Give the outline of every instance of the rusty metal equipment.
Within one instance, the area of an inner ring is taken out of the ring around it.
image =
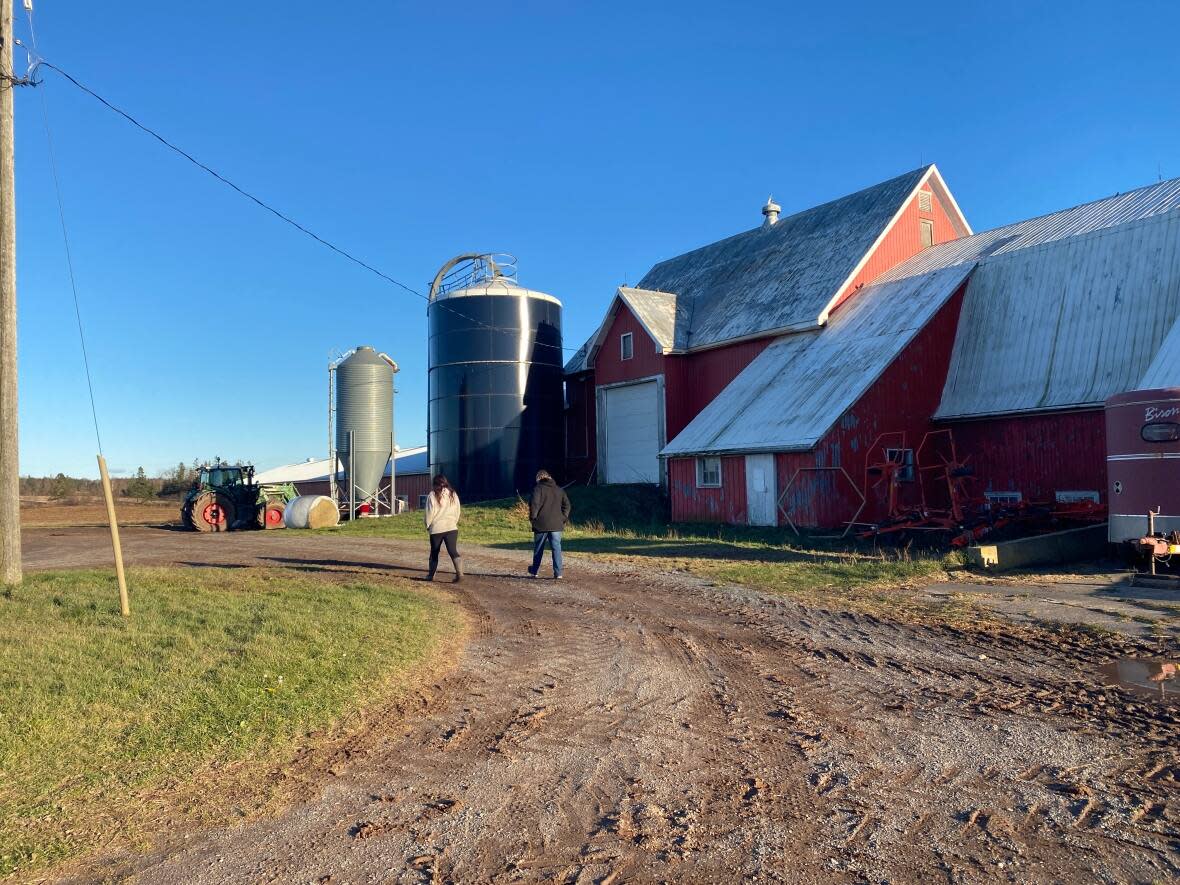
[[[843,467],[824,466],[804,467],[797,468],[781,492],[777,502],[778,511],[791,529],[798,536],[802,535],[790,517],[790,512],[784,505],[784,501],[801,473],[820,473],[829,472],[843,476],[852,490],[861,500],[860,505],[849,521],[841,537],[845,537],[855,524],[866,504],[866,497],[856,485],[852,478]]]

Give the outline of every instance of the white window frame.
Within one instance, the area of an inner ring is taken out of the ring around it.
[[[696,484],[696,488],[721,488],[722,484],[722,477],[721,460],[720,456],[703,456],[695,458]],[[716,468],[716,482],[711,482],[706,481],[706,473],[708,469],[708,462],[715,462]]]
[[[933,219],[920,219],[919,223],[920,227],[920,244],[922,249],[929,248],[936,244],[935,235],[935,228]],[[930,244],[922,243],[922,231],[927,229],[930,231]]]
[[[898,482],[912,482],[916,479],[915,470],[914,453],[913,449],[903,448],[885,448],[886,461],[901,463],[903,466],[898,471],[897,476]]]
[[[629,360],[633,358],[634,354],[633,333],[629,332],[625,332],[620,335],[620,360]]]
[[[1022,503],[1022,492],[1019,490],[1010,490],[1006,491],[984,491],[985,498],[988,502],[989,508],[994,507],[1013,506]]]
[[[932,212],[932,192],[924,190],[919,190],[918,195],[918,205],[920,211]]]

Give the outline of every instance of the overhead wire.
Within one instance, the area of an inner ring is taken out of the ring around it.
[[[481,327],[494,331],[516,331],[511,329],[493,326],[466,315],[439,301],[432,302],[429,296],[400,281],[366,261],[315,232],[236,183],[162,135],[78,80],[65,70],[42,57],[36,50],[36,39],[31,29],[32,59],[28,80],[36,86],[41,82],[32,78],[37,69],[43,67],[52,70],[83,92],[164,146],[251,202],[342,257],[370,272],[387,282],[427,302],[452,312]],[[572,352],[580,349],[540,342],[533,342],[540,347],[553,347]],[[28,50],[20,40],[15,40],[17,44]]]
[[[69,281],[72,293],[75,316],[97,445],[99,456],[104,454],[93,383],[73,261],[68,228],[45,94],[41,89],[40,94],[40,104],[46,140],[48,160],[55,192]],[[25,4],[25,8],[33,52],[38,58],[36,33],[31,4]],[[25,82],[34,82],[29,74]]]

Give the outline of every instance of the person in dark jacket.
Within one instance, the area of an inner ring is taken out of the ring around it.
[[[546,545],[551,548],[554,578],[559,580],[563,577],[562,564],[561,538],[571,511],[570,501],[564,490],[558,486],[547,471],[542,469],[536,475],[536,482],[530,498],[530,520],[534,538],[534,552],[532,565],[528,570],[530,577],[537,578]]]

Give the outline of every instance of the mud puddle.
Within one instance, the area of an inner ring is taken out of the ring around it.
[[[1128,658],[1105,665],[1100,670],[1109,683],[1116,684],[1139,695],[1152,697],[1163,702],[1180,705],[1180,660],[1160,660]]]

